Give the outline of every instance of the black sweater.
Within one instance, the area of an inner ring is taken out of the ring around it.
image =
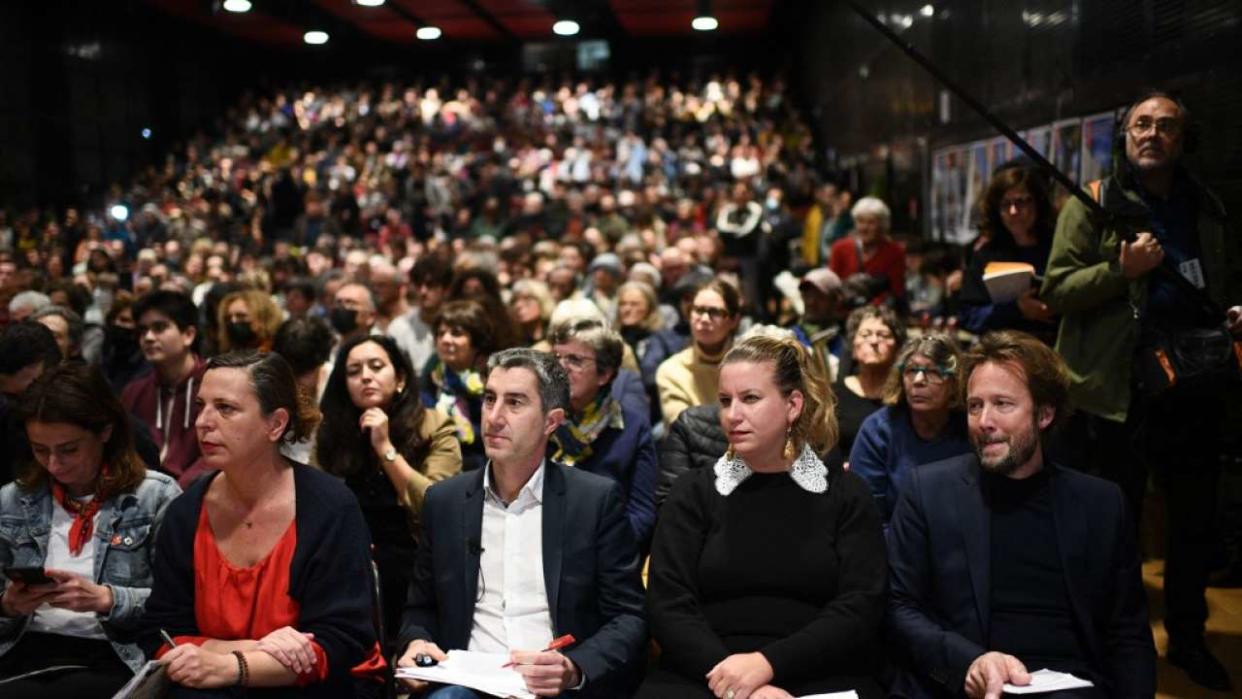
[[[713,468],[691,470],[679,479],[664,506],[654,540],[648,591],[649,622],[662,651],[661,666],[684,677],[701,679],[717,663],[733,653],[761,651],[775,670],[773,684],[783,688],[808,687],[840,677],[865,675],[874,670],[880,657],[878,644],[886,594],[887,562],[879,516],[866,485],[858,477],[830,465],[828,491],[819,495],[804,490],[786,474],[753,474],[726,498],[715,491]]]
[[[372,620],[371,568],[369,560],[370,538],[355,497],[340,480],[304,465],[294,465],[297,542],[290,570],[290,596],[300,604],[299,631],[311,632],[326,654],[329,666],[328,680],[305,688],[305,697],[352,696],[353,687],[350,669],[365,659],[374,647],[377,635]],[[199,635],[195,611],[194,541],[202,503],[214,474],[196,481],[187,491],[170,504],[157,539],[153,587],[147,602],[139,644],[150,658],[161,645],[160,629],[172,635]]]

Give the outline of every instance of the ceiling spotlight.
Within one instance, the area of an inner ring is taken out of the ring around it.
[[[304,43],[312,45],[322,45],[327,43],[329,39],[329,36],[327,32],[316,30],[308,31],[304,34]]]
[[[925,4],[920,10],[920,15],[924,17],[929,18],[933,16],[935,12],[935,8],[930,4]]]
[[[552,28],[554,33],[561,36],[572,36],[578,34],[580,27],[576,21],[566,19],[557,21]]]
[[[224,10],[233,13],[246,13],[252,9],[252,3],[248,0],[224,0],[222,6]]]
[[[421,40],[434,40],[440,38],[442,34],[441,29],[435,26],[420,26],[416,31],[416,37]]]
[[[357,5],[367,7],[377,7],[381,6],[385,4],[386,0],[353,0]]]
[[[691,24],[693,29],[699,31],[713,31],[717,29],[719,25],[717,19],[713,16],[698,16],[693,19]]]

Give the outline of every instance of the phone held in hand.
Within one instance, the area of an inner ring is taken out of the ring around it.
[[[7,567],[5,570],[5,576],[12,580],[18,581],[30,586],[48,585],[52,585],[56,584],[56,580],[48,576],[42,567]]]

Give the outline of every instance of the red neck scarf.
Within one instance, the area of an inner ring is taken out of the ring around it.
[[[94,518],[101,508],[105,499],[102,492],[102,485],[108,474],[108,468],[105,464],[100,472],[95,497],[85,504],[81,503],[69,496],[62,485],[53,479],[51,481],[51,489],[54,499],[69,513],[73,515],[74,519],[69,532],[68,542],[71,555],[78,556],[93,534]]]

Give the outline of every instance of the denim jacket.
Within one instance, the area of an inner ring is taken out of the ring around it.
[[[156,534],[169,503],[182,492],[175,481],[165,474],[149,471],[136,490],[109,499],[98,512],[95,525],[96,551],[94,562],[94,582],[111,586],[115,603],[108,613],[99,615],[99,621],[118,656],[135,672],[146,662],[143,653],[133,641],[152,583],[152,563]],[[8,567],[43,566],[47,552],[54,502],[48,486],[31,491],[11,482],[0,489],[0,585],[9,585],[2,571]],[[9,652],[21,639],[31,618],[0,616],[0,657]]]

